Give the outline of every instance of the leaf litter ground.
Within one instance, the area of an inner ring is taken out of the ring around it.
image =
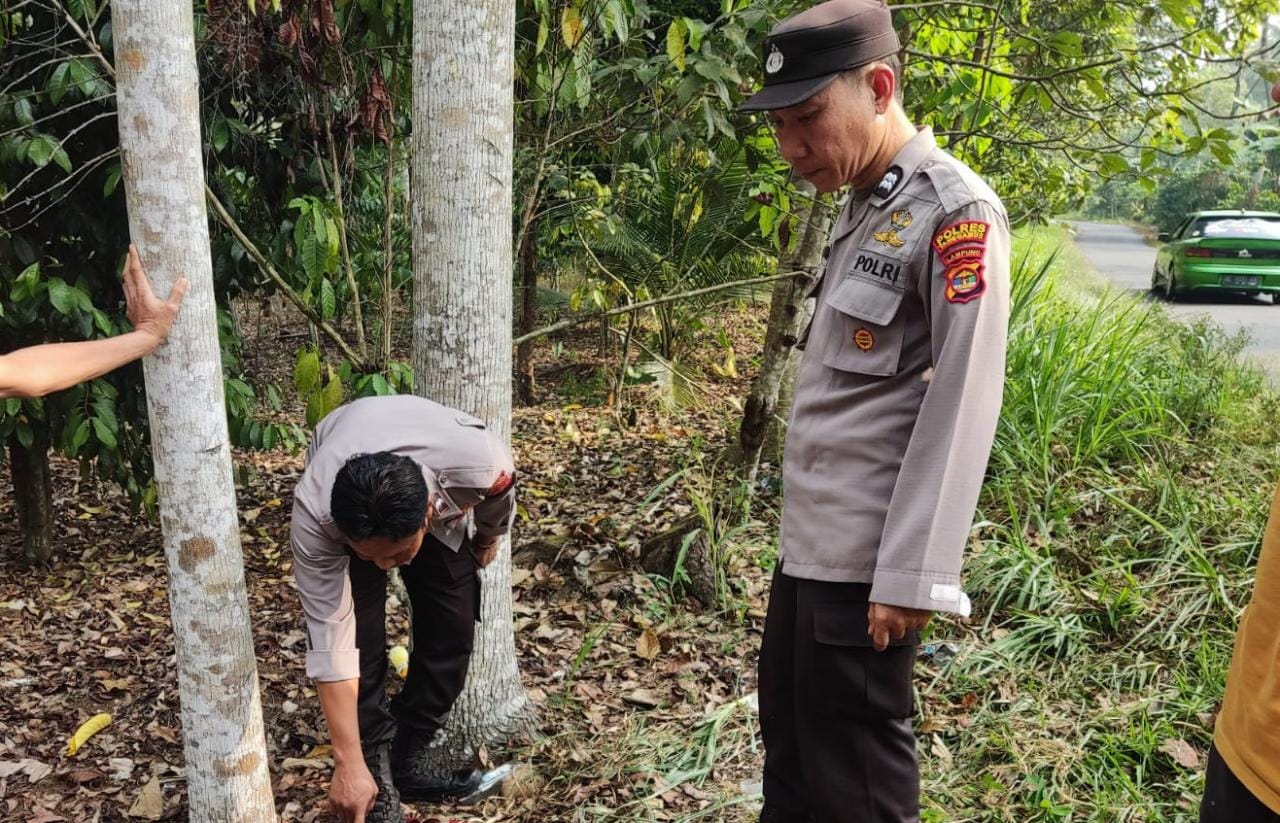
[[[516,757],[526,764],[509,794],[474,808],[415,809],[422,820],[495,821],[753,819],[761,760],[754,706],[755,662],[765,603],[766,572],[745,555],[736,564],[739,606],[733,615],[713,614],[638,570],[637,546],[692,510],[678,483],[645,502],[662,480],[723,447],[750,381],[708,370],[701,377],[702,402],[674,413],[660,411],[644,384],[627,388],[628,420],[621,419],[590,390],[598,369],[592,335],[582,334],[554,353],[545,346],[538,355],[544,402],[515,412],[515,447],[522,480],[522,518],[513,547],[516,636],[521,673],[539,712],[540,737],[490,758]],[[11,500],[0,502],[0,620],[0,821],[184,820],[187,816],[176,674],[160,531],[112,488],[79,481],[76,465],[54,459],[57,559],[51,568],[28,569],[19,559],[20,536]],[[238,488],[243,546],[274,792],[282,821],[326,820],[328,768],[322,717],[303,665],[305,646],[300,609],[291,581],[288,524],[291,491],[301,469],[301,454],[237,453],[244,480]],[[739,358],[756,354],[762,333],[762,306],[745,313],[725,312],[716,325],[728,331]],[[73,757],[64,756],[67,739],[88,717],[108,711],[114,719]],[[290,362],[283,347],[278,358],[253,351],[254,362]],[[769,527],[761,524],[752,536],[767,544]],[[400,612],[392,636],[405,637]],[[725,354],[707,333],[715,360]]]

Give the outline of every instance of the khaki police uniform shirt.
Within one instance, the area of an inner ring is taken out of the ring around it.
[[[815,288],[816,306],[799,372],[784,455],[784,504],[780,550],[786,575],[805,579],[871,583],[871,602],[967,615],[970,603],[960,588],[960,569],[1002,402],[1009,301],[1009,231],[1007,215],[997,195],[963,164],[938,148],[930,129],[923,129],[898,153],[881,183],[865,199],[850,198],[834,227],[826,266]]]
[[[357,454],[385,451],[410,457],[420,465],[435,512],[429,532],[451,550],[458,551],[469,535],[496,536],[509,532],[515,508],[514,466],[509,450],[473,416],[413,395],[362,398],[337,409],[320,421],[307,455],[306,468],[295,490],[291,528],[294,574],[308,625],[307,675],[322,682],[359,678],[359,659],[355,641],[355,617],[348,573],[349,558],[346,541],[333,522],[329,500],[336,475],[349,458]],[[506,492],[489,498],[489,490],[507,484]]]

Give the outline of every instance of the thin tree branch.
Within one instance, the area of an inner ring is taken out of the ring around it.
[[[357,371],[367,371],[367,365],[364,360],[326,320],[302,299],[244,232],[210,188],[206,185],[205,190],[207,198],[215,214],[255,262],[261,271],[266,274],[298,309],[343,352]]]
[[[578,315],[534,331],[517,338],[512,342],[515,345],[589,322],[695,297],[740,287],[769,283],[780,279],[808,275],[807,271],[793,271],[784,273],[758,277],[725,283],[643,301],[612,309]]]

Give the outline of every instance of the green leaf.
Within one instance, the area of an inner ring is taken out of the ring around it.
[[[71,173],[72,169],[71,161],[63,148],[59,146],[55,148],[52,159],[55,163],[67,173]]]
[[[119,164],[115,164],[107,173],[103,188],[103,198],[110,197],[117,187],[121,177],[121,169]]]
[[[326,320],[331,319],[336,315],[336,295],[333,287],[328,278],[321,280],[321,285],[319,298],[320,300],[322,315]]]
[[[320,385],[320,362],[318,352],[308,349],[304,349],[299,352],[294,371],[294,384],[299,396],[305,398],[311,396]]]
[[[74,456],[78,455],[88,441],[89,435],[90,422],[82,419],[75,429],[70,442],[70,456]]]
[[[72,287],[68,286],[61,278],[48,278],[48,300],[61,315],[68,316],[74,311],[76,302]]]
[[[18,439],[23,448],[30,448],[34,440],[34,434],[31,428],[25,421],[21,421],[18,425],[16,433]]]
[[[323,394],[320,392],[316,392],[310,396],[306,406],[306,410],[305,414],[308,427],[313,429],[324,416],[323,403],[324,405]]]
[[[46,90],[50,96],[50,101],[55,105],[59,104],[69,87],[68,76],[70,69],[70,63],[66,62],[60,64],[52,73],[46,84]]]
[[[683,19],[677,19],[672,21],[668,28],[666,42],[667,57],[683,72],[686,67],[685,57],[686,51],[686,27]]]
[[[549,36],[549,28],[547,16],[544,14],[539,16],[539,25],[534,53],[540,55],[543,51]]]
[[[27,158],[38,168],[43,168],[52,160],[55,151],[59,149],[58,141],[48,135],[39,135],[30,142],[27,152]]]
[[[71,81],[76,86],[77,90],[83,97],[88,98],[92,96],[96,86],[97,76],[92,66],[85,59],[77,58],[68,63],[69,69],[68,73]]]
[[[688,33],[689,43],[689,49],[694,52],[699,51],[704,36],[710,27],[709,25],[697,19],[685,17],[682,21]]]
[[[117,449],[117,441],[115,433],[98,417],[93,417],[92,422],[93,428],[98,440],[108,449],[113,450]]]
[[[331,375],[329,380],[322,392],[324,413],[326,415],[336,409],[342,404],[343,398],[343,385],[340,379],[335,375]]]
[[[25,126],[30,125],[35,121],[31,104],[29,98],[21,98],[14,103],[14,113],[18,123]]]
[[[212,126],[210,130],[209,140],[215,151],[220,152],[225,148],[229,141],[230,137],[230,129],[225,118],[219,118]]]
[[[326,269],[325,262],[326,255],[324,247],[313,232],[305,235],[298,250],[303,267],[310,280],[321,276]]]

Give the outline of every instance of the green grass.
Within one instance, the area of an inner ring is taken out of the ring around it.
[[[1072,247],[1051,258],[1066,232],[1044,228],[1021,235],[1015,245],[1014,302],[1004,411],[966,567],[967,589],[975,600],[975,617],[968,625],[944,624],[935,633],[961,641],[962,656],[921,690],[923,713],[941,748],[922,740],[925,797],[931,820],[1034,821],[1193,821],[1201,787],[1200,771],[1179,764],[1164,749],[1170,741],[1186,741],[1204,755],[1212,738],[1209,717],[1221,696],[1238,611],[1246,600],[1273,483],[1280,407],[1256,371],[1237,363],[1243,342],[1206,325],[1185,326],[1171,321],[1159,306],[1106,290]]]

